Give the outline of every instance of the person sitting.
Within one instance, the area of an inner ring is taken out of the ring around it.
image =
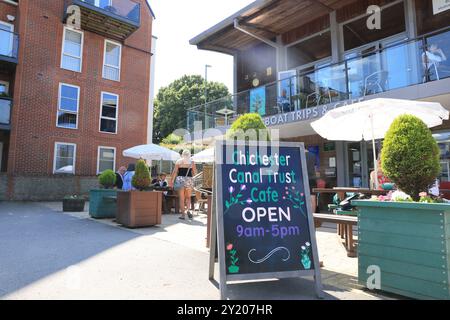
[[[135,190],[135,189],[132,185],[132,179],[135,173],[135,164],[129,164],[127,170],[124,174],[123,179],[123,185],[122,190],[127,191]]]
[[[155,187],[161,187],[163,188],[168,186],[168,183],[166,179],[167,175],[164,173],[160,173],[157,179],[155,179],[152,181],[152,185]]]
[[[127,168],[123,166],[121,166],[116,173],[116,180],[115,187],[120,190],[123,188],[123,177],[125,173],[127,170]]]
[[[435,74],[436,79],[438,80],[440,79],[439,72],[439,65],[447,60],[447,58],[442,49],[441,49],[435,44],[431,44],[422,55],[422,62],[424,70],[424,80],[431,81],[431,75]]]
[[[390,179],[386,176],[384,174],[382,170],[381,161],[381,156],[379,156],[377,161],[377,165],[378,177],[376,177],[376,174],[374,170],[370,174],[370,189],[375,190],[384,190],[383,187],[384,184],[391,183]],[[378,188],[376,185],[376,180],[378,183]]]
[[[287,90],[283,88],[281,96],[278,99],[278,104],[280,111],[280,112],[284,113],[292,111],[291,110],[291,105],[289,97],[287,95]]]

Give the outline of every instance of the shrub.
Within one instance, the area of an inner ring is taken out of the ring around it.
[[[150,174],[149,169],[147,165],[143,159],[137,161],[135,170],[135,174],[132,179],[132,183],[133,187],[141,191],[142,191],[149,187],[151,182]]]
[[[108,189],[112,189],[116,183],[116,174],[111,170],[106,170],[102,172],[98,178],[98,181],[103,188]]]
[[[107,189],[113,188],[116,182],[116,176],[114,171],[112,170],[105,170],[104,172],[100,174],[99,179],[99,181],[100,185]]]
[[[239,117],[232,125],[230,129],[227,134],[227,138],[231,140],[246,140],[244,141],[253,140],[270,140],[269,134],[267,128],[262,119],[260,115],[256,113],[249,113]]]
[[[440,172],[440,152],[437,143],[424,122],[415,116],[407,115],[402,115],[395,119],[386,135],[382,151],[382,170],[397,186],[401,190],[411,196],[415,201],[419,201],[419,193],[427,191],[430,185],[433,184]]]

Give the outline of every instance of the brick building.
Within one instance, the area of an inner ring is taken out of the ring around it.
[[[132,161],[122,156],[122,150],[147,142],[147,128],[151,126],[149,112],[153,13],[146,0],[0,0],[0,199],[34,200],[57,199],[65,195],[84,193],[97,183],[96,175],[106,169],[115,169]]]

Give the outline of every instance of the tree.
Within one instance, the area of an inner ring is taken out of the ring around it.
[[[155,143],[159,143],[164,138],[170,135],[175,130],[181,128],[186,128],[186,114],[188,109],[205,103],[205,89],[204,78],[198,75],[186,75],[175,81],[169,85],[160,89],[155,100],[154,115],[154,137]],[[208,101],[213,101],[229,95],[228,89],[224,84],[216,82],[208,82],[206,86],[207,90]]]
[[[430,131],[422,120],[414,116],[408,115],[402,115],[395,119],[387,133],[383,144],[382,155],[382,170],[397,186],[401,190],[408,194],[415,200],[419,200],[419,193],[428,191],[429,187],[435,180],[439,174],[440,170],[440,152],[436,141],[433,137]]]
[[[133,187],[141,191],[142,191],[149,187],[151,182],[151,179],[149,169],[145,161],[141,159],[137,161],[134,175],[132,178],[132,183]]]
[[[241,116],[233,123],[230,129],[227,134],[227,138],[231,140],[265,140],[270,141],[268,130],[261,117],[258,113],[249,113]]]

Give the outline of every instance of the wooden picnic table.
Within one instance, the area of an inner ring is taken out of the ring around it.
[[[374,190],[366,188],[361,188],[341,187],[337,187],[333,188],[314,188],[312,192],[313,193],[315,194],[320,193],[360,193],[370,195],[384,195],[388,193],[390,191],[386,190]]]

